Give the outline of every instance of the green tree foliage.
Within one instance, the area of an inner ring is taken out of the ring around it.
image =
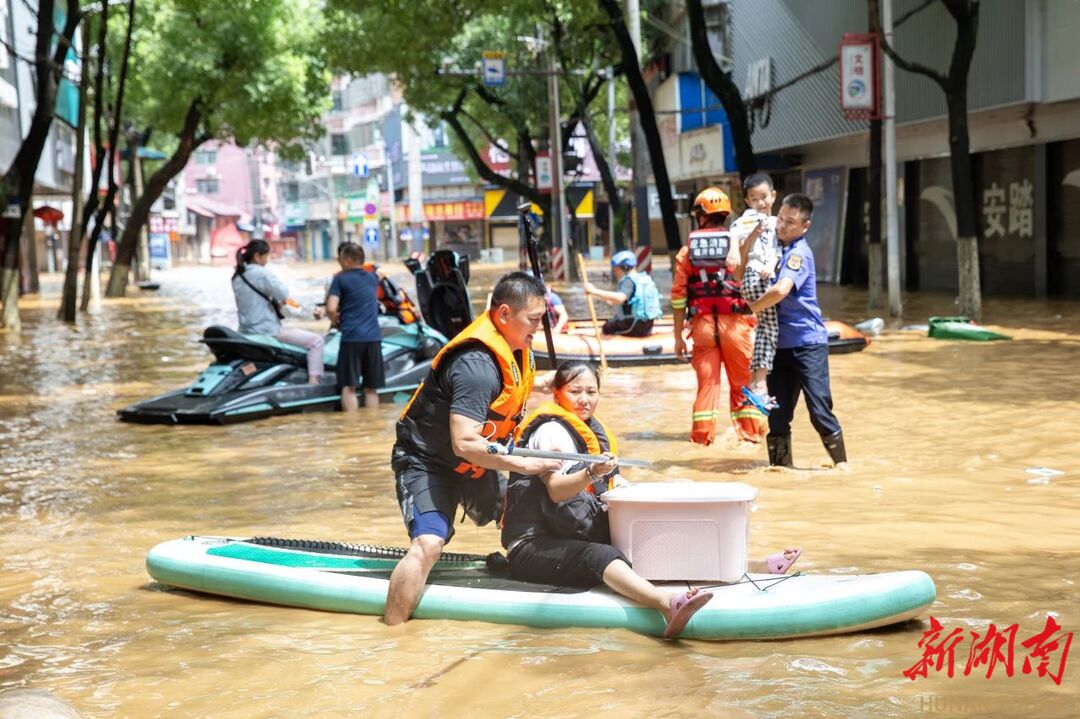
[[[409,108],[429,121],[441,120],[449,126],[459,156],[470,159],[477,176],[525,197],[547,210],[551,199],[537,191],[530,175],[538,149],[547,142],[549,119],[547,60],[539,51],[553,52],[563,68],[560,96],[563,122],[580,120],[583,110],[589,114],[596,137],[607,138],[606,99],[600,70],[610,64],[619,65],[618,50],[604,17],[593,0],[565,0],[558,2],[536,2],[532,0],[475,0],[469,3],[443,0],[394,0],[372,3],[349,0],[328,0],[325,43],[332,68],[346,73],[384,72],[394,77]],[[485,49],[506,52],[508,70],[537,74],[510,76],[502,87],[484,87],[475,69]],[[496,144],[513,158],[514,176],[507,178],[496,175],[482,162],[488,144]],[[628,136],[626,114],[619,112],[619,136]],[[599,161],[605,161],[606,145],[593,147]],[[540,34],[548,41],[545,46],[523,38],[536,38]]]
[[[123,296],[140,229],[148,219],[149,207],[185,165],[196,147],[211,139],[230,140],[240,145],[267,145],[287,156],[298,152],[303,141],[319,136],[319,116],[330,107],[329,78],[318,42],[321,15],[314,0],[140,0],[137,18],[126,116],[139,128],[152,127],[156,136],[171,135],[176,139],[172,155],[150,176],[121,237],[107,292],[108,296]]]

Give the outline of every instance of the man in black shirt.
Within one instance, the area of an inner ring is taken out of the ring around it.
[[[427,577],[453,533],[452,521],[459,504],[480,526],[498,517],[502,496],[497,470],[537,474],[559,467],[558,461],[530,459],[488,453],[491,442],[505,443],[513,433],[534,383],[534,365],[530,347],[546,310],[544,283],[529,274],[517,272],[508,274],[497,283],[492,294],[491,308],[457,336],[435,358],[429,378],[418,388],[396,424],[397,438],[392,454],[399,503],[411,540],[410,549],[391,575],[383,621],[392,625],[406,621],[416,606]],[[550,378],[537,383],[536,389],[547,392]]]

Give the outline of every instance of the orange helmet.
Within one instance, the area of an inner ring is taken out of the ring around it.
[[[729,214],[733,211],[729,197],[723,191],[716,187],[708,187],[697,195],[693,205],[693,211],[708,214],[722,213]]]

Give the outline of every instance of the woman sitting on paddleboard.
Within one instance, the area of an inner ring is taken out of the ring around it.
[[[537,450],[605,455],[610,461],[591,465],[567,460],[559,470],[534,477],[511,472],[502,527],[502,543],[507,549],[511,575],[518,580],[569,586],[593,587],[602,583],[623,596],[661,612],[667,623],[665,638],[679,635],[694,613],[710,601],[713,593],[697,590],[673,593],[657,587],[634,572],[624,555],[610,543],[608,519],[598,495],[619,483],[615,438],[593,414],[599,401],[600,377],[596,367],[583,361],[561,363],[554,378],[554,402],[543,403],[518,426],[516,444]],[[748,564],[751,571],[782,574],[795,562],[802,550],[788,550]]]

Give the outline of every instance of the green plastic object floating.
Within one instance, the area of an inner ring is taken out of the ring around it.
[[[992,331],[973,323],[971,319],[962,316],[954,317],[929,317],[929,338],[980,341],[1011,340],[1010,336]]]
[[[374,615],[383,613],[390,573],[406,550],[329,542],[267,538],[242,539],[193,536],[157,544],[147,555],[147,571],[156,581],[172,587],[257,602],[317,610]],[[849,633],[902,622],[919,616],[936,600],[935,582],[924,572],[912,570],[870,574],[840,574],[751,575],[740,582],[713,586],[714,598],[693,617],[681,637],[708,640],[780,639]],[[521,582],[511,579],[500,564],[480,555],[445,553],[433,570],[413,618],[472,621],[543,628],[618,628],[661,637],[665,624],[657,611],[635,604],[603,588],[585,590]],[[671,591],[685,591],[687,583],[669,583]]]

